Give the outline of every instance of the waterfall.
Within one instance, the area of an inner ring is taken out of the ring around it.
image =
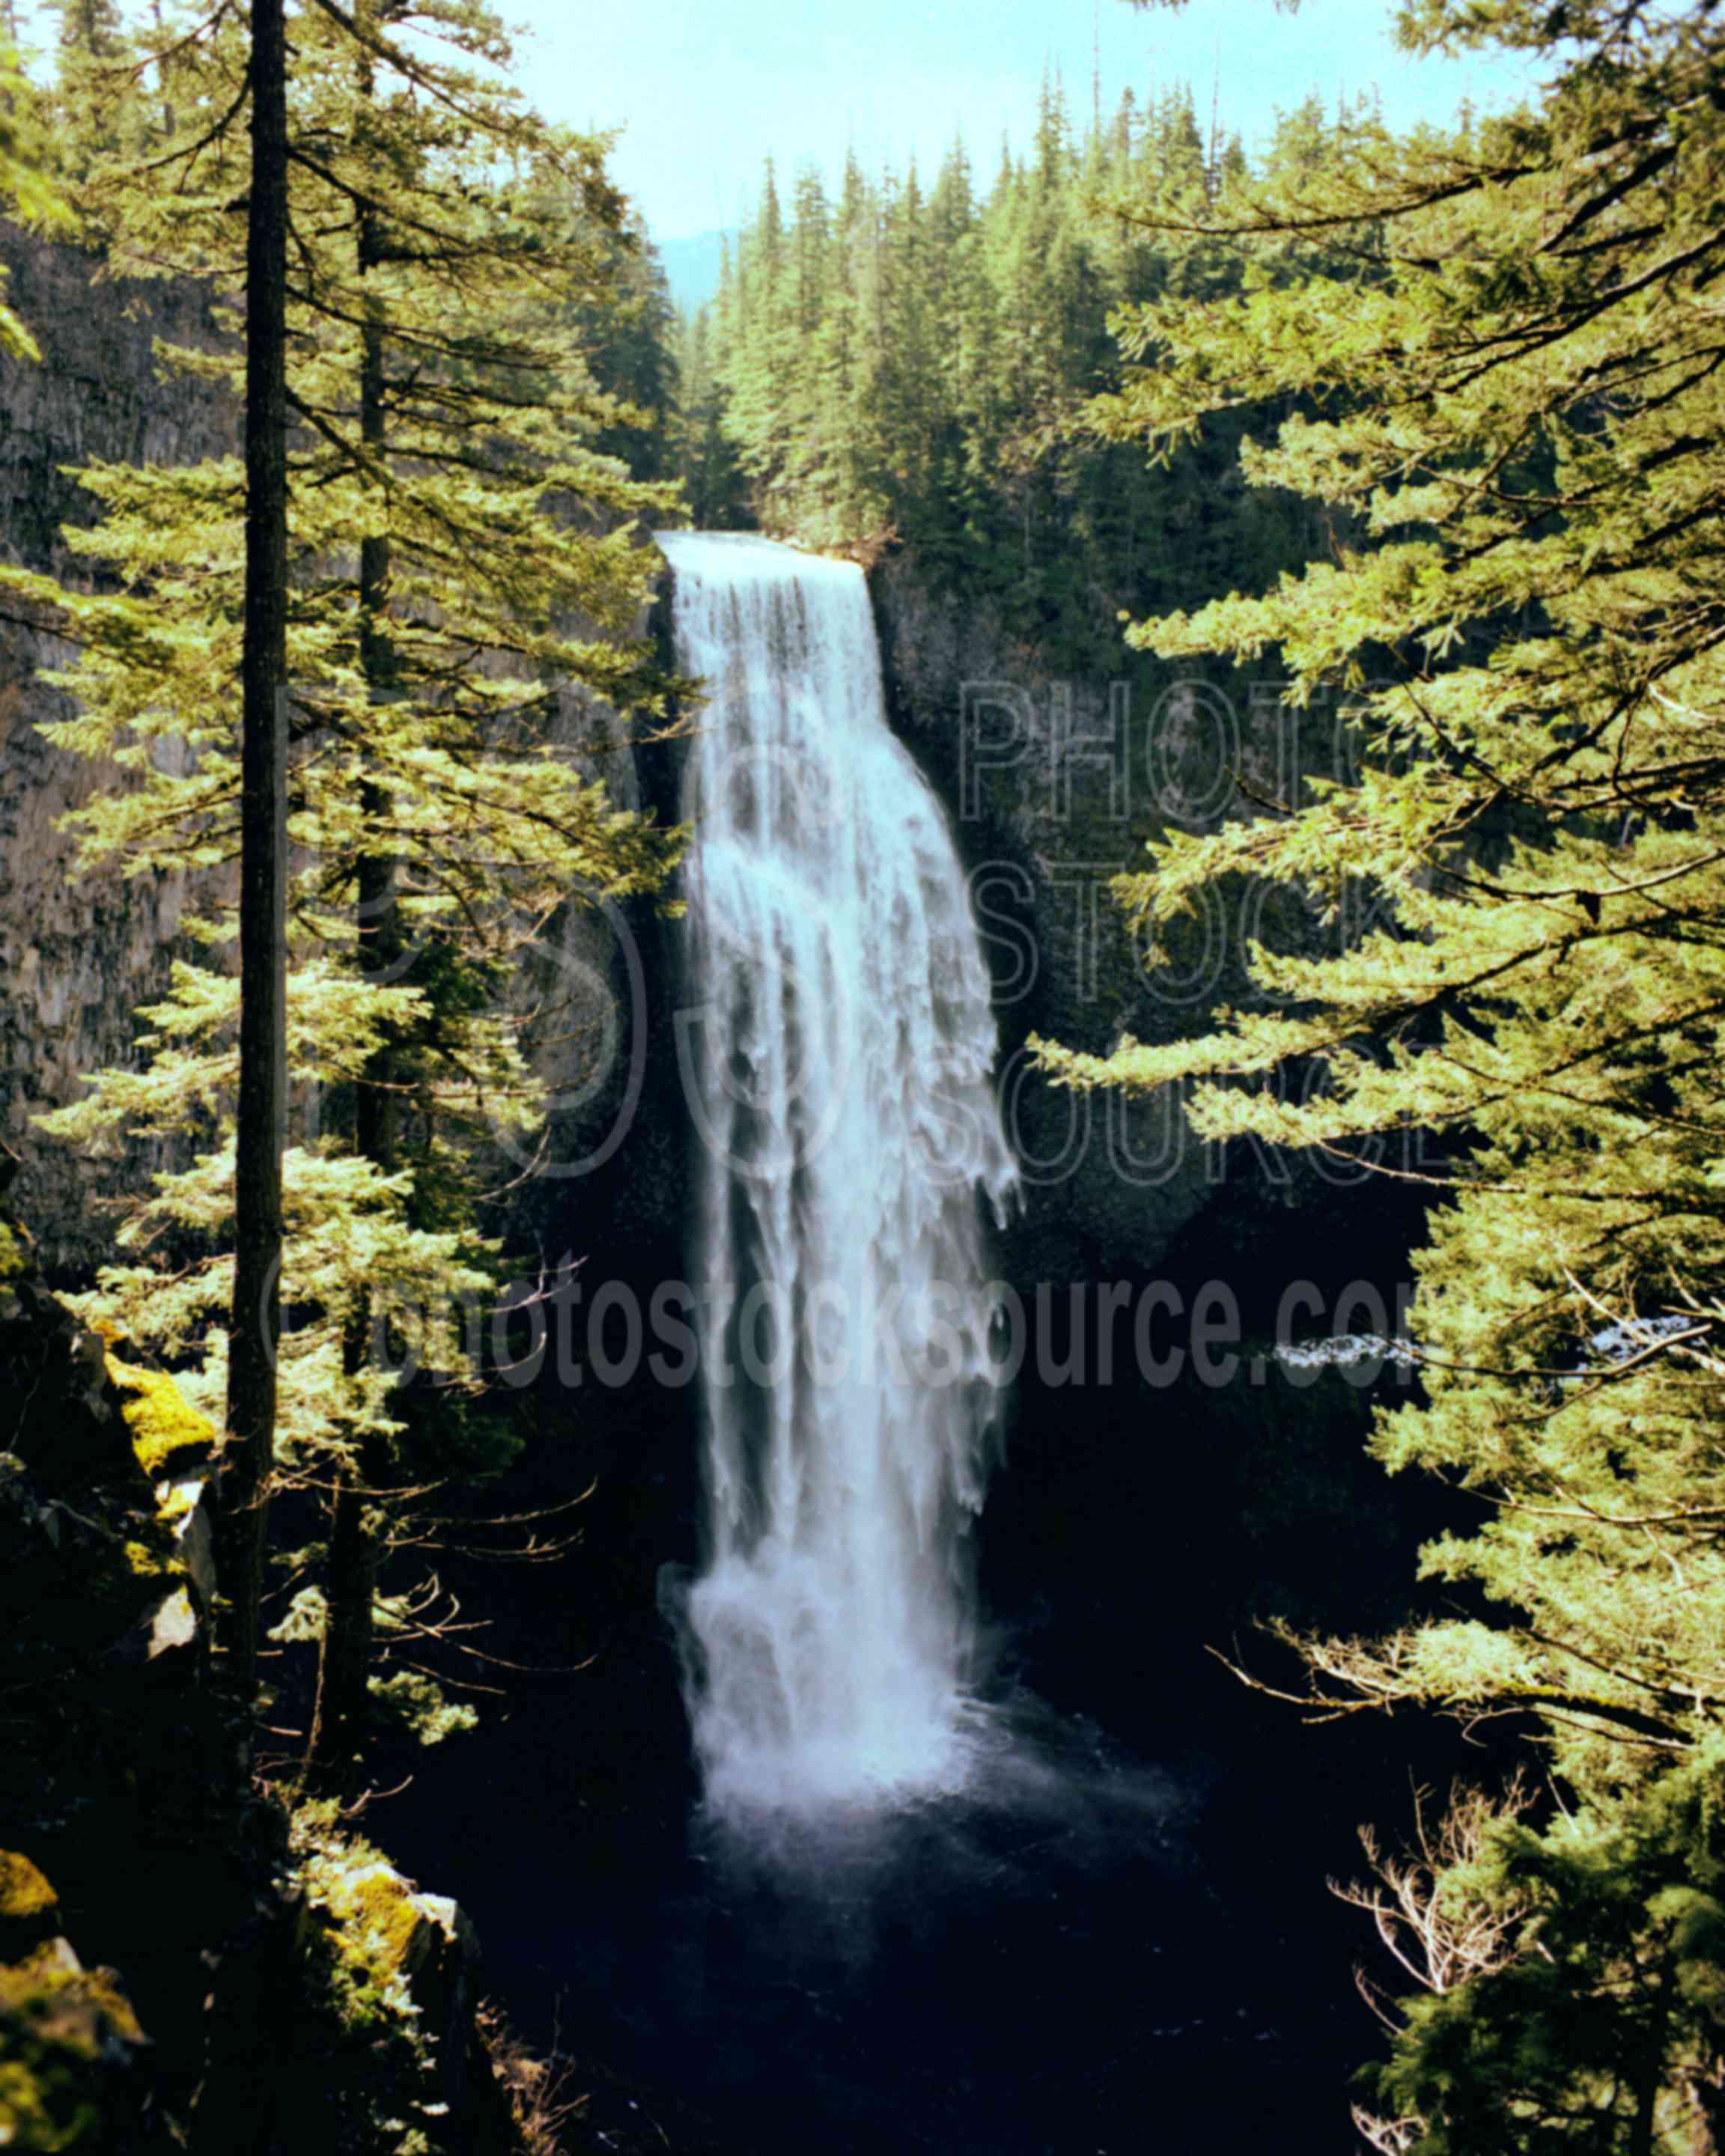
[[[678,666],[706,683],[685,794],[696,837],[687,869],[689,989],[679,1029],[700,1163],[695,1280],[701,1286],[706,1550],[681,1614],[690,1708],[709,1803],[718,1813],[811,1812],[955,1788],[965,1775],[967,1691],[976,1648],[968,1529],[983,1500],[995,1406],[981,1204],[1002,1210],[1015,1178],[990,1083],[997,1038],[966,879],[940,803],[886,723],[878,646],[861,570],[749,536],[666,533]]]

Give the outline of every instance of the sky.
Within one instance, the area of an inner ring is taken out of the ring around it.
[[[502,0],[502,12],[532,32],[522,43],[523,79],[548,116],[579,126],[622,129],[612,168],[660,242],[740,224],[752,212],[764,158],[771,153],[784,174],[810,162],[835,176],[850,142],[868,167],[937,163],[957,131],[980,165],[992,165],[1004,131],[1027,143],[1044,69],[1060,69],[1076,112],[1088,112],[1097,49],[1105,110],[1124,89],[1190,83],[1204,121],[1219,76],[1222,126],[1252,143],[1312,90],[1328,100],[1375,87],[1392,126],[1449,117],[1466,96],[1484,108],[1512,102],[1527,84],[1500,57],[1414,60],[1394,44],[1389,0],[1303,0],[1296,14],[1277,12],[1267,0],[1193,0],[1183,9],[1132,8],[1118,0],[661,0],[605,5],[578,0]]]
[[[1328,100],[1375,88],[1392,126],[1450,117],[1466,97],[1486,109],[1512,102],[1529,86],[1516,64],[1500,56],[1414,59],[1394,44],[1391,0],[1303,0],[1294,13],[1264,0],[1190,0],[1184,8],[1128,6],[1124,0],[495,0],[503,18],[521,28],[520,74],[531,98],[548,116],[578,127],[620,131],[612,169],[660,243],[740,226],[752,213],[766,156],[787,176],[812,163],[835,179],[850,144],[868,169],[936,165],[957,132],[982,169],[993,167],[1004,132],[1027,145],[1044,71],[1059,70],[1076,115],[1087,113],[1098,59],[1105,110],[1128,85],[1139,94],[1177,83],[1189,84],[1204,124],[1217,85],[1222,126],[1253,146],[1265,138],[1276,114],[1315,90]],[[17,8],[24,40],[51,37],[34,0]]]

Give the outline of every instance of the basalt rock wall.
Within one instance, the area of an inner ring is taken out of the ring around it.
[[[80,1157],[40,1137],[33,1118],[80,1096],[84,1075],[135,1058],[138,1008],[165,988],[174,956],[207,956],[181,943],[182,919],[216,894],[187,891],[184,878],[80,871],[61,824],[67,813],[126,780],[120,770],[56,747],[39,727],[71,711],[70,698],[43,677],[74,660],[74,647],[0,602],[0,1137],[23,1163],[20,1190],[49,1274],[64,1280],[85,1275],[112,1250],[112,1201],[163,1163],[141,1148],[107,1161]],[[160,345],[213,349],[220,337],[206,290],[186,282],[128,283],[106,277],[98,257],[0,225],[0,262],[10,275],[10,298],[41,346],[41,362],[0,357],[0,544],[8,562],[77,580],[89,572],[64,542],[64,530],[93,521],[98,505],[71,474],[91,460],[183,464],[238,451],[239,414],[222,387],[165,364]],[[552,1131],[542,1152],[500,1152],[494,1183],[542,1242],[564,1241],[578,1212],[590,1223],[597,1156],[606,1219],[615,1209],[617,1147],[605,1152],[644,1060],[633,1029],[644,1006],[636,947],[644,935],[639,913],[572,902],[522,962],[517,991],[542,1017],[542,1068],[552,1091]],[[560,692],[550,732],[608,783],[619,807],[639,805],[634,762],[623,721],[603,702],[567,685]],[[520,1195],[533,1170],[549,1168],[528,1202]]]
[[[1007,1122],[1024,1169],[1024,1207],[1002,1250],[1007,1276],[1020,1282],[1117,1276],[1157,1267],[1183,1231],[1219,1204],[1281,1214],[1312,1199],[1312,1170],[1292,1160],[1198,1142],[1171,1092],[1142,1101],[1106,1092],[1087,1096],[1050,1086],[1030,1065],[1031,1037],[1104,1054],[1126,1035],[1158,1044],[1202,1031],[1219,1007],[1249,1005],[1257,996],[1245,963],[1252,938],[1316,950],[1330,931],[1284,891],[1249,886],[1213,895],[1194,914],[1161,930],[1158,957],[1117,903],[1112,879],[1147,867],[1147,843],[1296,798],[1306,776],[1341,769],[1352,739],[1342,713],[1283,706],[1276,677],[1163,664],[1131,653],[1118,634],[1100,634],[1084,645],[1047,637],[995,605],[943,591],[911,554],[880,561],[870,573],[894,723],[945,800],[971,874],[973,898],[994,975]]]
[[[131,1052],[135,1009],[163,986],[187,896],[180,877],[124,879],[74,871],[70,839],[58,828],[65,814],[121,780],[117,771],[57,749],[38,731],[39,722],[66,716],[69,700],[40,677],[73,660],[73,647],[13,611],[0,624],[0,1135],[26,1162],[22,1196],[38,1228],[44,1260],[55,1272],[91,1263],[112,1238],[100,1202],[148,1163],[95,1163],[39,1142],[31,1126],[35,1114],[77,1096],[80,1075],[125,1060]],[[42,362],[0,357],[0,542],[10,562],[66,576],[85,573],[64,545],[63,528],[91,521],[97,506],[69,472],[90,460],[188,462],[234,449],[237,416],[217,386],[167,374],[156,356],[157,340],[206,347],[214,338],[206,295],[196,287],[165,281],[140,285],[102,281],[96,258],[4,228],[0,235],[11,300],[41,346]]]

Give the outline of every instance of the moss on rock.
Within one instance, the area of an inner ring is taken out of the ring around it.
[[[0,1850],[0,1921],[14,1922],[35,1918],[56,1908],[57,1897],[49,1881],[32,1861],[18,1852]]]
[[[113,2150],[133,2108],[126,2086],[137,2056],[147,2042],[129,2002],[110,1971],[85,1971],[69,1953],[44,1950],[20,1965],[0,1968],[0,2147],[33,2150],[52,2156],[64,2151]]]
[[[382,1989],[411,1974],[423,1946],[426,1920],[414,1889],[387,1861],[360,1843],[342,1859],[328,1858],[316,1869],[316,1896],[332,1917],[338,1953]]]
[[[110,1352],[105,1359],[108,1374],[120,1394],[123,1416],[139,1463],[152,1481],[208,1458],[218,1435],[212,1420],[187,1402],[170,1374],[124,1362]]]
[[[0,1961],[14,1961],[56,1936],[60,1928],[58,1897],[52,1885],[33,1861],[18,1852],[0,1850]]]

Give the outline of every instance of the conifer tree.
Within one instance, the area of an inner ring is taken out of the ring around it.
[[[735,443],[725,423],[726,393],[714,367],[715,317],[726,301],[723,282],[714,302],[680,323],[677,332],[677,391],[674,438],[675,468],[680,475],[688,514],[697,528],[736,529],[752,521]]]
[[[1317,947],[1254,948],[1260,998],[1199,1040],[1091,1059],[1045,1049],[1045,1067],[1073,1085],[1192,1086],[1195,1127],[1370,1162],[1384,1133],[1423,1129],[1447,1150],[1411,1323],[1425,1397],[1379,1416],[1375,1446],[1388,1467],[1432,1472],[1474,1493],[1481,1522],[1429,1548],[1423,1570],[1469,1599],[1388,1640],[1301,1640],[1321,1712],[1420,1704],[1537,1734],[1563,1795],[1555,1817],[1502,1822],[1434,1889],[1440,1911],[1482,1896],[1496,1945],[1480,1966],[1425,1970],[1363,2129],[1378,2148],[1422,2156],[1571,2149],[1667,2156],[1719,2144],[1725,1923],[1717,1820],[1725,1486],[1716,1438],[1725,1274],[1718,1198],[1725,854],[1725,462],[1716,285],[1725,264],[1725,42],[1712,14],[1425,3],[1404,18],[1411,39],[1455,49],[1496,41],[1537,61],[1548,86],[1526,110],[1400,141],[1356,111],[1347,157],[1316,120],[1232,203],[1228,228],[1255,269],[1237,293],[1164,295],[1127,332],[1141,362],[1102,417],[1121,437],[1168,448],[1248,408],[1279,408],[1281,424],[1245,448],[1248,475],[1321,499],[1349,542],[1300,574],[1139,625],[1134,638],[1169,658],[1281,652],[1295,697],[1351,692],[1363,744],[1362,772],[1200,837],[1171,837],[1121,896],[1150,928],[1241,875],[1280,882],[1306,900]]]
[[[217,1489],[229,1620],[225,1644],[236,1688],[249,1695],[254,1685],[275,1439],[283,1247],[282,1164],[286,1117],[285,905],[286,891],[288,519],[287,299],[288,201],[287,49],[283,0],[253,0],[249,54],[250,146],[245,250],[244,512],[240,696],[239,1061],[234,1141],[234,1246],[223,1455]]]
[[[322,1635],[311,1768],[322,1780],[350,1774],[369,1707],[375,1575],[395,1532],[385,1491],[442,1476],[413,1451],[425,1404],[376,1350],[382,1337],[452,1382],[463,1375],[459,1304],[486,1291],[491,1265],[472,1212],[477,1148],[524,1142],[539,1111],[519,1005],[505,992],[537,926],[584,892],[624,896],[656,886],[675,854],[672,838],[614,808],[552,728],[566,681],[649,713],[665,689],[651,655],[629,640],[649,574],[634,525],[673,506],[592,443],[632,413],[597,388],[568,328],[571,312],[603,307],[627,234],[596,143],[546,127],[490,74],[507,49],[488,12],[390,5],[295,15],[295,95],[288,116],[290,345],[286,392],[295,424],[290,536],[293,966],[287,997],[293,1080],[322,1106],[287,1155],[285,1290],[296,1313],[280,1371],[288,1469],[331,1496],[329,1548],[287,1636]],[[72,543],[119,588],[88,597],[15,574],[13,585],[61,609],[82,643],[63,741],[129,765],[139,783],[81,819],[87,852],[139,871],[222,861],[236,828],[230,667],[239,567],[231,468],[221,463],[187,470],[98,469],[84,475],[108,514]],[[122,1236],[142,1261],[108,1270],[93,1308],[175,1360],[193,1358],[192,1389],[219,1385],[227,1343],[210,1317],[229,1261],[233,983],[222,971],[182,963],[153,1022],[144,1073],[109,1073],[56,1127],[79,1137],[203,1126],[206,1151],[164,1176]],[[203,184],[176,198],[116,170],[90,182],[117,260],[220,264],[226,244],[236,49],[217,31],[176,54],[173,99]],[[232,376],[232,359],[187,352],[179,363]],[[170,774],[161,744],[179,738],[193,753]],[[180,1261],[168,1280],[147,1250],[156,1240]],[[449,61],[424,56],[429,32],[454,48]]]

